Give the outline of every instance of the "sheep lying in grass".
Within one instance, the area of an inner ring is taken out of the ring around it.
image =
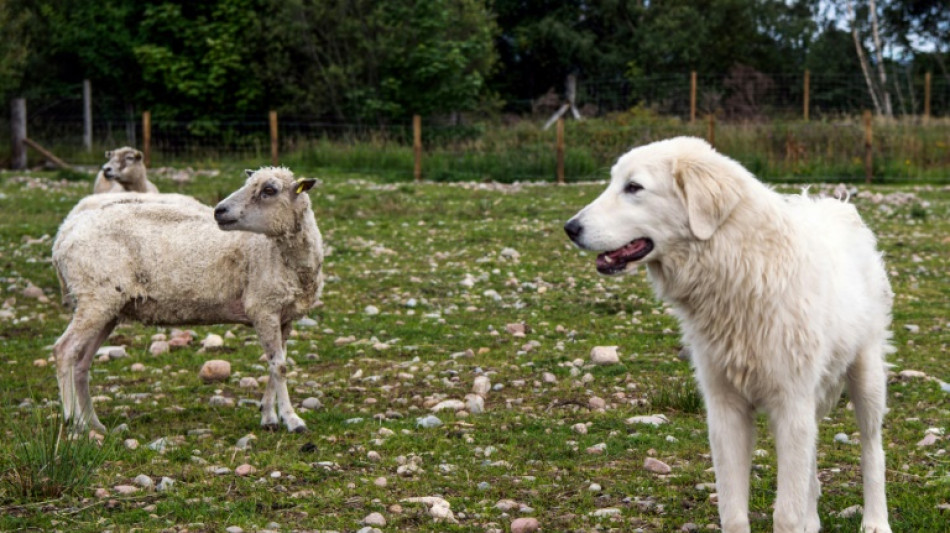
[[[124,147],[111,151],[107,151],[104,156],[109,160],[103,165],[94,182],[94,194],[129,191],[134,192],[150,192],[155,193],[159,192],[156,186],[147,179],[142,152],[130,147]]]
[[[289,431],[305,431],[305,423],[293,410],[286,383],[286,343],[293,321],[318,304],[323,282],[322,270],[323,256],[322,240],[306,192],[317,182],[313,179],[294,180],[292,172],[284,168],[267,167],[248,173],[246,184],[212,209],[194,201],[102,201],[93,195],[81,201],[62,224],[53,246],[53,262],[65,291],[76,303],[76,311],[65,332],[54,345],[58,381],[65,418],[80,427],[105,431],[94,410],[89,391],[89,371],[95,352],[120,320],[134,320],[146,324],[169,325],[235,323],[254,326],[269,362],[270,376],[262,401],[262,425],[273,430],[282,419]]]

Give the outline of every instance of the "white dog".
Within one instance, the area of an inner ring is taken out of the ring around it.
[[[817,422],[837,403],[846,382],[861,434],[864,499],[863,532],[890,533],[885,493],[885,466],[881,430],[886,391],[885,354],[893,351],[888,341],[893,296],[875,238],[851,205],[838,200],[779,195],[758,181],[738,163],[714,151],[705,141],[693,138],[675,138],[632,149],[614,164],[608,189],[564,225],[569,236],[580,248],[602,252],[595,261],[599,272],[610,275],[632,270],[644,262],[656,293],[673,306],[681,323],[685,343],[692,347],[695,372],[705,400],[723,532],[748,532],[749,477],[757,410],[767,413],[777,446],[778,486],[773,518],[774,532],[818,532],[820,527],[817,505],[820,489],[816,469]]]

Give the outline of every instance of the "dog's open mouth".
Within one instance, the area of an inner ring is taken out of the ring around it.
[[[624,270],[629,263],[640,260],[652,251],[654,246],[652,240],[645,238],[639,238],[620,248],[615,250],[602,253],[597,256],[596,263],[597,270],[602,274],[609,275],[616,274]]]

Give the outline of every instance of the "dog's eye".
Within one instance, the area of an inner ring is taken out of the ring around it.
[[[635,194],[644,189],[641,185],[635,182],[630,182],[625,185],[624,192],[628,194]]]
[[[262,197],[269,197],[273,196],[277,194],[277,189],[272,186],[267,186],[262,189],[261,194]]]

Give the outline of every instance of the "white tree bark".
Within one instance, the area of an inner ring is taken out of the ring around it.
[[[880,94],[883,100],[883,106],[885,115],[889,117],[893,115],[890,96],[887,86],[887,80],[886,71],[884,65],[884,55],[878,28],[878,20],[875,0],[869,0],[869,15],[871,20],[872,34],[876,52],[878,75],[880,83]]]
[[[871,75],[870,69],[867,58],[863,49],[857,28],[856,17],[853,8],[852,0],[848,0],[847,5],[848,16],[851,23],[851,32],[856,47],[856,51],[874,108],[876,114],[880,115],[882,111],[874,81]]]

